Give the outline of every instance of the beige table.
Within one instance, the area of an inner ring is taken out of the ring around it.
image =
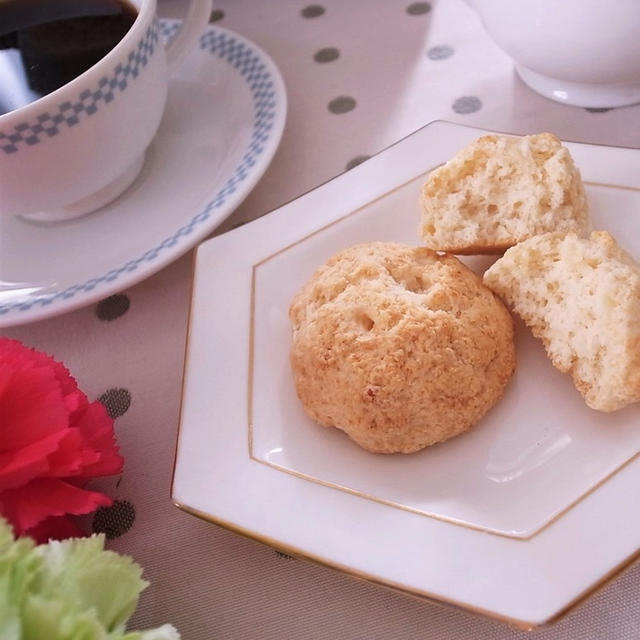
[[[191,275],[191,256],[186,256],[148,280],[90,308],[3,332],[65,361],[91,398],[102,397],[113,415],[126,463],[124,476],[96,483],[118,501],[111,510],[85,524],[110,532],[112,548],[134,555],[153,584],[144,595],[134,621],[140,627],[172,621],[188,640],[260,639],[396,639],[513,640],[526,634],[470,614],[421,602],[298,560],[181,513],[169,501],[169,487],[176,431]],[[604,111],[590,111],[556,104],[534,94],[516,78],[510,60],[491,42],[463,0],[416,2],[392,0],[321,1],[315,6],[291,0],[221,0],[212,18],[258,43],[279,65],[288,88],[289,113],[282,143],[268,171],[244,203],[221,227],[221,231],[259,216],[359,162],[432,120],[443,119],[491,129],[521,133],[549,130],[568,140],[640,147],[640,106]],[[564,620],[535,634],[546,640],[588,639],[629,640],[640,637],[640,570],[636,566]],[[164,16],[180,15],[182,0],[164,0],[160,6]]]

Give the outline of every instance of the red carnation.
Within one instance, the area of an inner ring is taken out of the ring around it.
[[[115,441],[113,422],[103,405],[98,402],[90,403],[64,366],[46,354],[26,347],[17,341],[0,337],[0,512],[13,526],[16,535],[30,535],[38,542],[84,534],[69,516],[89,513],[101,506],[108,506],[113,502],[108,496],[82,488],[90,478],[118,474],[124,465]]]

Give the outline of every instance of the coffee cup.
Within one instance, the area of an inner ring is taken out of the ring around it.
[[[640,102],[640,1],[636,0],[543,0],[467,0],[468,4],[476,9],[486,30],[496,43],[514,59],[517,73],[530,88],[546,97],[559,102],[580,107],[601,108],[616,107]]]
[[[161,41],[155,0],[128,0],[137,11],[137,17],[122,39],[93,66],[51,93],[0,116],[0,214],[44,221],[54,221],[74,218],[96,210],[112,201],[131,185],[143,166],[145,153],[159,126],[166,102],[169,78],[199,39],[207,24],[211,9],[211,0],[191,0],[179,32],[166,48]]]

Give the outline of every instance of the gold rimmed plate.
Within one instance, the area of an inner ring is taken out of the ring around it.
[[[530,627],[552,620],[635,556],[640,538],[640,518],[633,514],[634,487],[640,478],[638,407],[607,415],[588,409],[568,378],[553,369],[541,346],[522,325],[516,326],[518,369],[502,401],[468,434],[409,456],[375,456],[359,449],[339,431],[318,427],[306,417],[295,394],[289,367],[290,330],[287,313],[290,300],[317,267],[336,251],[355,243],[377,240],[417,243],[418,192],[428,172],[485,131],[439,122],[425,127],[361,165],[257,221],[204,243],[197,251],[182,408],[172,494],[177,505],[211,521],[352,574],[411,593],[454,604]],[[640,153],[630,149],[568,144],[585,182],[595,227],[609,229],[629,251],[640,256]],[[468,258],[468,266],[482,273],[492,259]]]

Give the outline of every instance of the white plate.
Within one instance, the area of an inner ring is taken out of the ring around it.
[[[192,52],[170,83],[167,106],[160,128],[148,151],[141,175],[121,197],[96,213],[69,222],[45,225],[28,222],[18,218],[0,219],[0,326],[16,325],[55,315],[93,302],[153,274],[203,239],[242,202],[267,168],[280,141],[286,114],[286,94],[281,76],[272,60],[254,44],[229,30],[210,27],[201,38],[200,47]],[[178,22],[166,20],[160,22],[165,39],[175,33]]]
[[[543,624],[565,611],[637,552],[640,539],[640,515],[635,508],[640,477],[638,406],[608,415],[588,409],[568,378],[556,371],[524,326],[516,325],[518,369],[502,401],[470,433],[412,455],[376,456],[361,450],[338,430],[321,428],[305,417],[295,393],[289,369],[290,330],[287,311],[292,297],[319,264],[341,248],[361,241],[386,240],[417,244],[418,192],[426,174],[484,131],[446,123],[433,123],[366,162],[260,220],[204,243],[198,248],[181,421],[172,496],[178,506],[207,519],[320,562],[395,588],[481,611],[526,627]],[[585,180],[595,228],[609,228],[633,254],[640,256],[640,154],[636,150],[568,144]],[[485,258],[470,258],[467,263],[480,272],[491,262]]]

